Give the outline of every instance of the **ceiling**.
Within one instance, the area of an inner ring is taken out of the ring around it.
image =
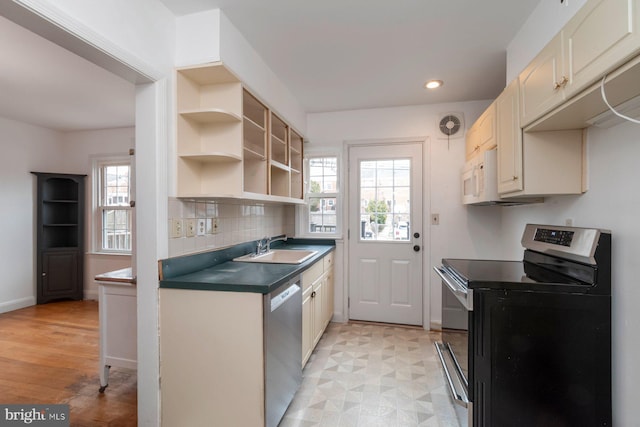
[[[319,112],[490,99],[496,98],[504,86],[506,69],[506,47],[540,0],[392,0],[328,0],[318,1],[280,0],[160,0],[177,16],[219,7],[308,112]],[[0,62],[0,116],[6,117],[61,131],[133,126],[135,89],[133,84],[35,34],[0,16],[0,51],[11,60]],[[434,91],[426,91],[423,86],[428,79],[442,79],[445,85]]]
[[[220,8],[280,79],[285,83],[307,112],[315,112],[492,99],[502,91],[506,82],[506,47],[541,0],[324,0],[318,1],[286,0],[160,0],[178,16],[214,8]],[[445,85],[436,91],[427,91],[422,87],[428,79],[442,79]]]
[[[69,131],[133,126],[135,113],[135,85],[109,72],[104,69],[0,16],[0,50],[4,59],[0,62],[0,116],[60,131]]]

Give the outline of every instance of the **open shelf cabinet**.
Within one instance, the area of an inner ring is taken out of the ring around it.
[[[36,257],[37,303],[40,304],[60,299],[70,299],[79,300],[83,298],[84,221],[85,175],[80,175],[33,172],[37,177],[37,253]]]
[[[220,63],[180,68],[176,70],[177,108],[177,161],[178,197],[191,198],[235,198],[297,203],[302,203],[302,137],[264,103],[245,88],[237,77]]]

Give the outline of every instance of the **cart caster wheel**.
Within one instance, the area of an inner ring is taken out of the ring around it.
[[[108,383],[107,385],[101,386],[99,389],[99,393],[104,393],[105,389],[108,387]]]

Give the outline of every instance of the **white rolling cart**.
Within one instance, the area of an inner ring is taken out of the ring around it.
[[[99,285],[99,317],[100,339],[100,359],[99,363],[100,381],[99,393],[103,393],[109,383],[109,371],[111,367],[121,367],[131,369],[137,369],[137,296],[136,281],[132,274],[132,268],[127,268],[98,275],[94,278]]]

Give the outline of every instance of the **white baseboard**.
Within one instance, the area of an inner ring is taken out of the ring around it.
[[[32,296],[10,301],[4,302],[0,302],[0,313],[4,313],[31,306],[35,305],[36,301],[35,297]]]
[[[98,291],[96,290],[89,290],[85,289],[84,291],[83,298],[85,300],[93,300],[97,301],[98,299]]]
[[[442,330],[442,326],[441,322],[435,321],[431,321],[430,324],[430,330],[435,332],[440,331]]]

